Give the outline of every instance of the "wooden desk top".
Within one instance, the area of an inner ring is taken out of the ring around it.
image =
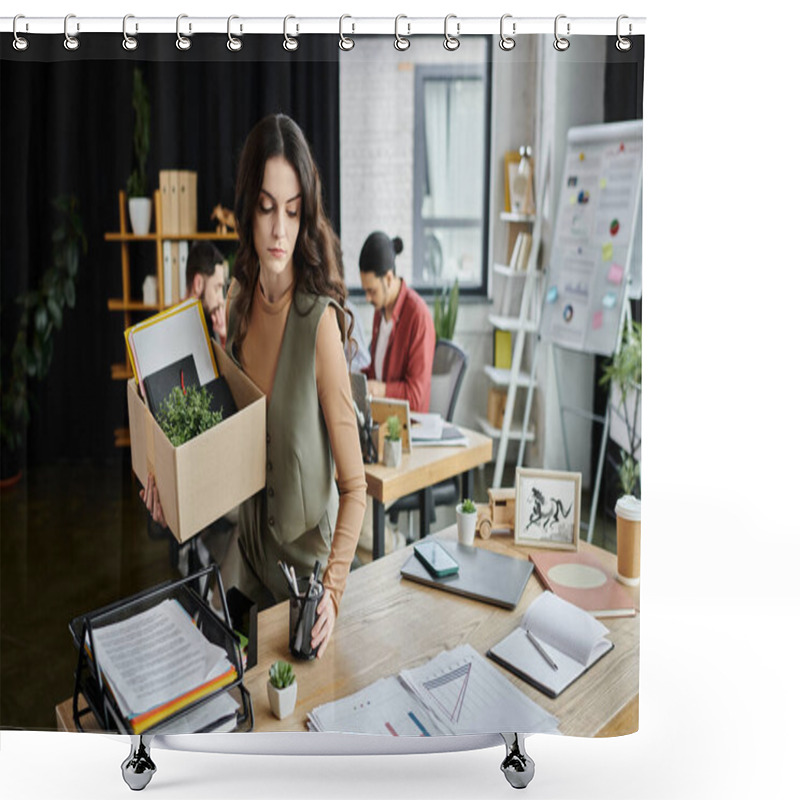
[[[386,504],[406,495],[442,481],[488,462],[492,457],[492,439],[486,435],[458,426],[469,442],[466,446],[447,447],[435,446],[414,446],[411,453],[403,455],[400,465],[394,468],[388,468],[381,464],[365,464],[365,471],[367,482],[367,491],[370,496]]]
[[[400,578],[399,570],[413,550],[409,547],[358,569],[350,574],[333,639],[324,657],[318,661],[297,662],[288,650],[288,601],[259,614],[259,650],[257,666],[245,675],[245,684],[252,696],[255,731],[305,731],[307,714],[316,706],[347,696],[382,678],[398,674],[403,669],[418,666],[443,651],[468,642],[482,655],[517,625],[529,605],[543,591],[536,577],[531,578],[515,611],[510,611],[411,582]],[[497,665],[491,664],[539,705],[559,719],[562,734],[579,736],[616,735],[634,732],[638,727],[639,617],[602,619],[616,647],[556,699],[550,699]],[[292,662],[298,679],[298,705],[291,716],[279,722],[270,711],[266,688],[270,664],[279,659]],[[486,541],[475,538],[478,546],[526,559],[528,550],[514,547],[513,537],[495,535]],[[58,724],[61,730],[74,730],[70,699],[57,707]],[[613,570],[616,556],[581,541],[581,548],[589,550]],[[436,535],[455,540],[455,525]]]

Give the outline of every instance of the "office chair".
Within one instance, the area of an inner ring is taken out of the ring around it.
[[[433,413],[439,413],[445,421],[452,422],[458,397],[468,363],[468,355],[463,349],[451,341],[439,339],[436,344],[432,369],[431,392],[429,411]],[[430,523],[435,521],[435,506],[456,505],[459,498],[459,477],[453,477],[430,487],[431,497],[428,503]],[[420,507],[418,493],[405,496],[397,500],[387,512],[392,525],[397,525],[400,511],[418,511]]]

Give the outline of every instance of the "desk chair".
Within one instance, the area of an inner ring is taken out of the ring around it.
[[[468,355],[464,350],[450,340],[438,339],[436,345],[432,369],[431,392],[429,409],[431,413],[439,413],[445,421],[452,422],[456,404],[468,363]],[[458,502],[460,489],[459,478],[455,477],[431,486],[426,491],[430,492],[428,504],[429,523],[435,521],[435,506],[454,505]],[[388,512],[391,523],[396,526],[401,511],[408,511],[410,528],[410,512],[420,510],[419,495],[415,493],[402,497],[393,504]]]

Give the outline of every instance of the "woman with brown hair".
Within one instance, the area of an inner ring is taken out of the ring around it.
[[[278,562],[293,566],[298,576],[310,574],[316,561],[321,561],[324,591],[310,643],[322,654],[329,642],[360,531],[366,500],[366,484],[343,344],[347,339],[344,305],[346,295],[339,242],[322,208],[320,178],[301,128],[286,115],[271,115],[257,124],[247,137],[239,163],[235,210],[240,242],[235,264],[235,278],[228,296],[227,352],[267,397],[267,479],[265,488],[240,506],[237,545],[223,563],[223,576],[262,606],[288,598],[288,588]],[[150,479],[142,497],[156,520],[163,521],[154,483]]]

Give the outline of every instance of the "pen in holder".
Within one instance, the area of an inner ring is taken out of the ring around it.
[[[318,648],[311,648],[311,632],[317,618],[317,607],[323,593],[323,586],[321,582],[315,582],[309,594],[310,578],[302,578],[297,582],[300,593],[299,599],[291,595],[290,604],[289,644],[292,655],[300,659],[310,660],[316,657]]]

